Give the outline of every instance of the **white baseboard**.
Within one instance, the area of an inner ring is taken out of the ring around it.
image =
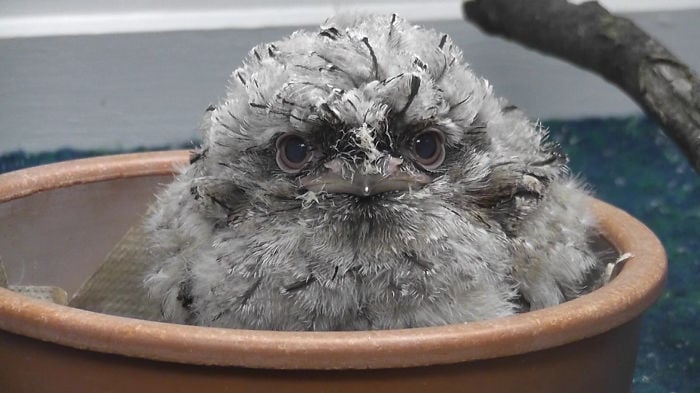
[[[360,2],[330,1],[324,3],[297,1],[291,6],[283,2],[267,2],[267,6],[257,6],[237,1],[229,2],[227,6],[219,2],[203,2],[190,6],[128,11],[123,8],[111,9],[107,6],[102,9],[91,9],[86,14],[76,11],[79,7],[67,12],[50,11],[43,15],[40,10],[32,13],[31,2],[23,4],[19,12],[3,12],[3,4],[0,7],[0,28],[0,38],[78,35],[172,31],[261,28],[265,27],[317,25],[330,15],[340,12],[354,10],[377,13],[397,13],[407,19],[418,21],[453,20],[462,18],[460,0],[415,1],[384,0]],[[627,12],[700,8],[700,0],[600,0],[612,12]],[[578,4],[585,0],[571,0]]]
[[[248,6],[226,9],[159,10],[128,13],[107,13],[0,17],[0,38],[9,38],[66,35],[80,35],[169,31],[213,30],[222,29],[247,29],[268,27],[318,25],[331,15],[345,11],[358,11],[374,13],[397,13],[406,19],[425,21],[457,19],[461,18],[460,2],[454,1],[431,1],[428,6],[424,3],[405,3],[393,2],[363,3],[359,5],[327,4],[263,7]]]

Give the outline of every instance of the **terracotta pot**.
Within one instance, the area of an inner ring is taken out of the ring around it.
[[[301,392],[412,391],[537,392],[621,392],[630,390],[638,343],[640,317],[661,294],[666,272],[666,258],[662,246],[650,230],[623,211],[596,200],[593,205],[607,239],[619,251],[633,254],[616,278],[599,290],[555,307],[499,319],[474,323],[401,330],[346,332],[275,332],[193,327],[105,315],[49,303],[0,289],[0,391],[9,392],[135,392],[262,391]],[[0,176],[0,254],[7,267],[10,284],[58,285],[71,293],[89,276],[127,229],[141,218],[159,185],[170,180],[173,166],[187,163],[187,152],[163,152],[95,158],[43,166]]]

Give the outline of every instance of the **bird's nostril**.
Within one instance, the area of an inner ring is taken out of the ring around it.
[[[392,175],[398,172],[398,171],[400,167],[403,162],[403,158],[390,156],[389,157],[386,161],[384,168],[384,174],[387,175]]]
[[[344,166],[340,159],[337,159],[337,158],[324,163],[324,167],[328,169],[331,173],[338,174],[342,174],[343,172]]]

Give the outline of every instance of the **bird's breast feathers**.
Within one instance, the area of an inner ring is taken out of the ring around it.
[[[462,60],[462,53],[446,35],[415,26],[393,15],[383,16],[342,16],[331,19],[316,31],[299,31],[282,40],[254,47],[242,67],[234,71],[226,99],[206,111],[203,126],[203,143],[190,164],[160,196],[145,222],[152,248],[153,268],[146,280],[151,296],[160,299],[165,320],[203,325],[278,330],[331,330],[399,328],[474,321],[553,305],[586,291],[584,280],[598,265],[587,241],[596,230],[582,187],[569,176],[565,157],[556,144],[547,140],[546,131],[504,100],[495,97],[488,82],[472,73]]]

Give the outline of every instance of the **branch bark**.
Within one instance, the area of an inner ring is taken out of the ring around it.
[[[597,73],[624,91],[640,105],[648,115],[657,121],[681,149],[697,172],[700,173],[700,81],[695,73],[661,44],[652,38],[628,19],[613,15],[595,1],[575,5],[563,0],[466,0],[463,4],[464,16],[489,34],[499,35],[540,51],[563,59]]]

